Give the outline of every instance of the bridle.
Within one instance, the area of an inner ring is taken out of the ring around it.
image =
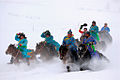
[[[85,49],[86,49],[83,53],[82,51],[83,55],[82,53],[81,58],[84,57],[84,56],[88,49],[87,45],[83,44],[85,45]],[[79,47],[78,47],[79,49],[81,48]]]

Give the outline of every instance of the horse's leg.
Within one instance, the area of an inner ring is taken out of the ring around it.
[[[10,60],[10,63],[13,64],[14,60],[13,55]]]
[[[29,66],[30,64],[30,58],[26,58],[27,65]]]
[[[63,64],[66,64],[66,60],[67,59],[63,58]]]
[[[14,57],[12,56],[9,63],[7,64],[13,64],[14,60]]]
[[[14,63],[16,64],[19,63],[19,59],[21,58],[17,57],[16,57],[13,62]]]
[[[67,72],[70,72],[70,66],[65,67],[67,68]]]

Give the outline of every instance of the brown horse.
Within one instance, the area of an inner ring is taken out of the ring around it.
[[[57,52],[55,48],[56,47],[50,44],[46,44],[45,42],[41,42],[36,44],[36,48],[35,53],[39,54],[40,55],[40,59],[44,60],[42,61],[47,61],[53,59],[55,57],[57,57]]]
[[[69,62],[73,62],[71,60],[73,59],[69,59],[70,57],[70,53],[69,49],[65,46],[61,45],[59,50],[60,56],[61,61],[62,60],[64,64],[67,64]]]
[[[60,57],[60,58],[63,62],[63,64],[67,65],[66,68],[69,73],[71,71],[70,67],[78,62],[78,57],[77,52],[73,51],[70,50],[72,49],[70,49],[66,46],[65,45],[61,45],[59,49]],[[76,58],[75,57],[77,57],[77,61]]]
[[[7,47],[9,48],[6,50],[6,54],[8,54],[12,56],[10,62],[11,63],[16,63],[14,64],[19,63],[19,59],[20,60],[27,62],[28,65],[30,65],[30,60],[36,60],[36,55],[34,51],[35,50],[30,50],[33,52],[29,55],[31,55],[31,58],[26,58],[25,60],[22,56],[22,52],[21,54],[20,50],[17,49],[15,45],[11,44]]]

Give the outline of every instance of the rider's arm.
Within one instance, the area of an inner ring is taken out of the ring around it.
[[[103,28],[102,26],[101,31],[104,31],[104,27]]]
[[[47,37],[46,36],[45,33],[42,33],[41,36],[43,38]]]
[[[80,28],[79,31],[80,33],[84,33],[83,30],[82,32]]]
[[[16,33],[15,40],[17,41],[21,40],[19,39],[17,34]]]
[[[66,45],[65,37],[66,38],[65,36],[62,43],[62,45]]]

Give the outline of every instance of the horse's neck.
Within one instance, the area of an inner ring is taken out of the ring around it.
[[[14,54],[17,54],[18,50],[15,46],[14,49]]]
[[[66,53],[67,56],[70,56],[72,53],[70,49],[68,49],[68,51]]]

